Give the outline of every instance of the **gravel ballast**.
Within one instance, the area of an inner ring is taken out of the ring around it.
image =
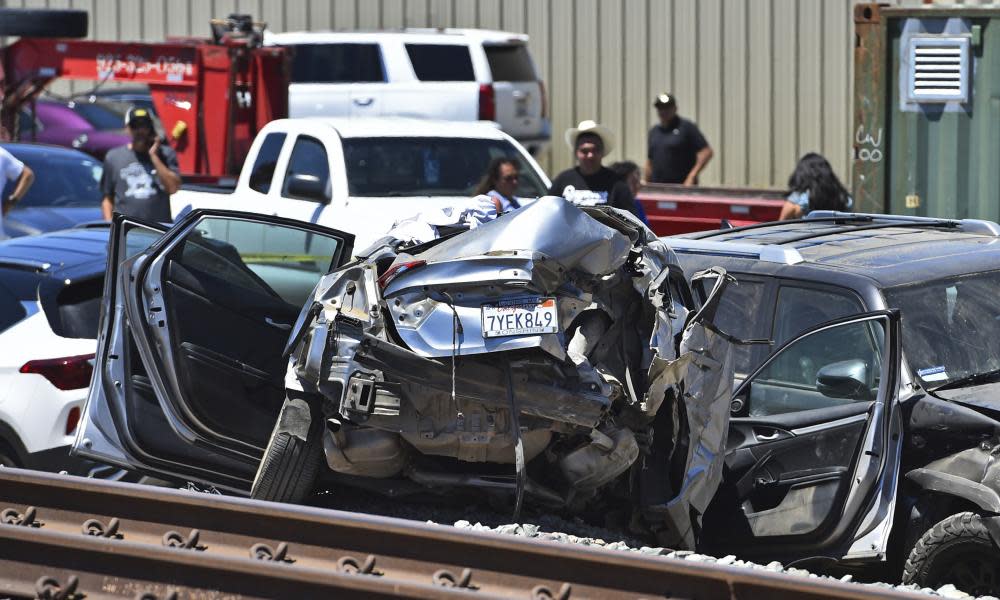
[[[594,526],[578,518],[566,519],[554,515],[540,514],[525,515],[521,523],[510,523],[510,514],[503,514],[495,510],[474,504],[456,506],[454,501],[437,503],[424,501],[411,502],[406,499],[391,499],[368,493],[353,494],[321,495],[314,497],[314,504],[325,507],[422,521],[433,524],[451,525],[457,528],[511,535],[559,543],[575,544],[615,551],[628,552],[703,563],[710,563],[748,569],[783,573],[799,577],[837,579],[794,567],[786,567],[777,561],[761,564],[739,559],[732,555],[714,557],[690,551],[678,551],[648,546],[622,532]],[[975,598],[949,584],[938,589],[920,588],[915,585],[894,585],[886,583],[867,583],[853,582],[858,585],[923,593],[929,596],[956,599],[970,599]],[[854,582],[851,575],[844,575],[839,581]],[[979,600],[1000,600],[992,596],[981,596]]]

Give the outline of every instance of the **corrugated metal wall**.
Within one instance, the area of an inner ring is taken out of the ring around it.
[[[531,48],[547,84],[553,128],[553,149],[541,162],[552,173],[571,165],[572,154],[562,141],[563,131],[582,119],[593,118],[617,130],[620,143],[610,159],[645,160],[646,131],[656,118],[650,104],[655,94],[668,89],[678,95],[681,114],[696,121],[717,153],[702,178],[702,184],[782,187],[800,154],[816,150],[827,156],[842,179],[848,182],[851,132],[852,0],[159,0],[0,0],[5,6],[70,7],[90,10],[91,34],[94,38],[159,41],[167,35],[207,35],[209,17],[244,11],[268,22],[274,31],[403,27],[478,27],[524,32],[531,36]]]

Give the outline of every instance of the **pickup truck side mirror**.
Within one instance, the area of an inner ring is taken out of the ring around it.
[[[869,399],[871,392],[867,385],[868,375],[868,364],[859,358],[837,362],[826,365],[817,372],[816,381],[816,389],[826,397],[859,400]]]
[[[314,201],[322,203],[327,203],[331,200],[327,194],[326,184],[317,177],[313,175],[303,174],[292,174],[286,184],[285,195],[290,197]]]

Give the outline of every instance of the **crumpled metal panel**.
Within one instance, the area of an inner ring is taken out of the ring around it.
[[[657,499],[653,508],[678,547],[694,547],[699,515],[704,512],[720,481],[734,373],[729,338],[710,325],[718,298],[727,281],[723,273],[707,304],[693,319],[672,286],[685,285],[674,252],[633,216],[608,207],[577,207],[558,197],[545,199],[415,254],[395,253],[391,244],[373,247],[360,262],[322,278],[313,299],[319,306],[291,359],[297,375],[332,401],[344,421],[410,437],[419,453],[454,456],[463,461],[504,462],[494,456],[509,446],[506,422],[507,387],[512,385],[519,413],[531,424],[526,433],[547,440],[557,435],[568,444],[548,449],[573,484],[563,500],[613,480],[637,460],[659,410],[671,410],[673,430],[654,432],[673,441],[671,453],[685,467],[684,475],[670,485],[677,492]],[[481,305],[517,295],[550,295],[558,298],[560,333],[484,340],[482,335]],[[375,263],[427,261],[397,275],[379,291]],[[375,386],[375,408],[354,402],[352,388],[363,385]],[[493,415],[493,429],[471,431],[467,421],[478,414]],[[398,403],[395,413],[377,409],[381,392]],[[538,347],[543,353],[501,353]],[[467,418],[464,429],[455,414]],[[511,369],[513,385],[504,376]]]
[[[650,384],[643,407],[653,415],[658,410],[672,410],[674,451],[686,451],[685,472],[675,497],[662,506],[649,508],[665,516],[658,541],[673,548],[695,549],[701,518],[714,496],[722,477],[733,387],[734,364],[731,340],[717,331],[712,323],[714,312],[729,279],[719,268],[716,284],[704,305],[685,328],[676,359],[668,360],[656,357],[650,371]]]
[[[458,235],[422,253],[420,258],[429,262],[450,260],[522,250],[530,250],[544,255],[558,262],[566,269],[577,269],[592,275],[600,275],[612,272],[625,262],[632,242],[619,232],[598,222],[578,207],[560,197],[546,196],[523,208],[506,214],[468,234]]]

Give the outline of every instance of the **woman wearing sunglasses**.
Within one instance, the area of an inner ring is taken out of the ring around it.
[[[485,175],[475,190],[474,195],[486,195],[492,198],[498,205],[498,212],[503,213],[517,209],[521,206],[515,196],[519,180],[519,170],[516,160],[499,156],[491,161]]]

